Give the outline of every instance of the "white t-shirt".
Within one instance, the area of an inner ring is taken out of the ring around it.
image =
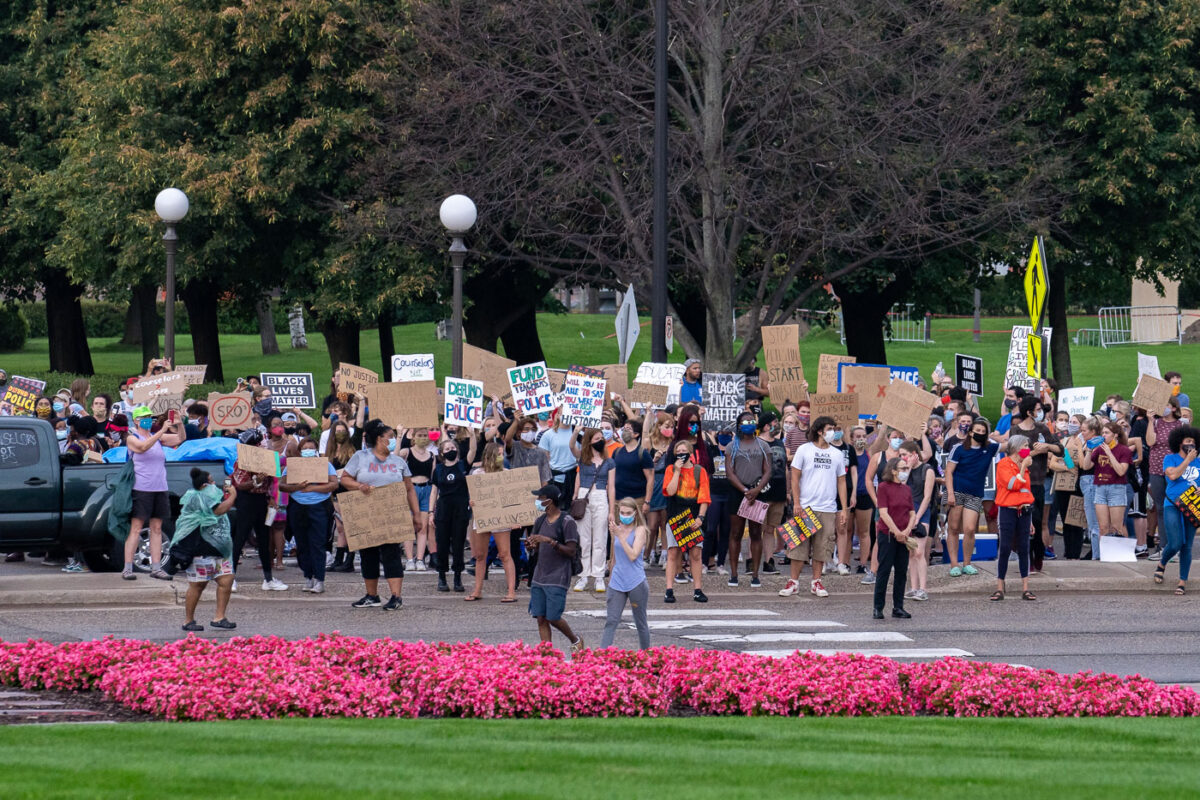
[[[841,451],[831,446],[820,448],[814,443],[809,442],[798,448],[790,465],[801,472],[799,506],[822,512],[832,512],[837,510],[838,486],[838,478],[846,474],[845,460]]]
[[[325,453],[328,444],[330,432],[331,432],[332,428],[327,428],[321,432],[319,439],[319,453]],[[355,432],[355,428],[351,427],[349,429],[349,435],[353,436]]]

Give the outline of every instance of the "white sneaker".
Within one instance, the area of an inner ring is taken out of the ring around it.
[[[587,577],[580,577],[577,581],[572,590],[576,592],[581,592],[585,591],[587,584]]]
[[[416,571],[416,564],[415,560],[411,558],[407,560],[405,568],[409,571]]]
[[[917,595],[917,590],[911,589],[906,591],[904,595],[905,599],[915,599]]]
[[[784,588],[778,592],[779,596],[787,597],[792,596],[798,593],[800,584],[797,580],[789,579]]]
[[[824,598],[829,596],[827,591],[820,580],[812,580],[810,588],[810,593],[816,596]]]
[[[929,598],[928,594],[926,590],[916,590],[913,599],[920,601],[927,601]]]
[[[597,578],[595,581],[595,587],[594,591],[598,593],[602,593],[606,592],[605,584],[603,578]]]
[[[336,557],[335,554],[331,552],[326,554],[326,566],[327,568],[332,566]]]
[[[717,574],[721,576],[729,576],[729,570],[722,564],[717,567]]]
[[[285,591],[289,588],[288,585],[283,583],[278,578],[273,578],[269,581],[264,581],[261,588],[265,591]]]
[[[842,576],[846,576],[851,574],[851,570],[847,564],[839,563],[837,566],[837,571],[838,575]]]
[[[426,571],[426,565],[423,559],[418,559],[414,561],[414,571]]]
[[[301,592],[310,592],[313,584],[314,580],[313,578],[306,578],[304,587],[302,587]]]
[[[314,594],[319,594],[325,592],[324,584],[323,581],[314,580],[311,588],[309,591]]]
[[[231,591],[231,592],[235,593],[238,592],[238,584],[236,580],[234,580],[232,584]]]

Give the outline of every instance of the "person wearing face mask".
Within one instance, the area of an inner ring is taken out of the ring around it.
[[[1109,421],[1103,425],[1100,431],[1101,442],[1084,453],[1082,466],[1094,468],[1094,504],[1099,535],[1093,538],[1093,557],[1100,557],[1100,536],[1125,536],[1124,517],[1127,506],[1126,486],[1128,481],[1128,474],[1133,462],[1133,453],[1127,445],[1124,432],[1119,424]]]
[[[617,504],[616,519],[610,523],[610,531],[613,538],[613,567],[606,604],[606,624],[600,645],[601,649],[613,646],[616,631],[621,624],[624,607],[629,604],[638,636],[639,649],[649,649],[650,636],[647,618],[649,589],[642,559],[647,533],[646,523],[642,513],[640,496],[623,497]]]
[[[1000,445],[989,439],[989,423],[981,417],[972,422],[970,439],[964,444],[956,446],[949,456],[946,469],[947,504],[949,509],[961,508],[958,517],[960,525],[956,527],[948,524],[946,545],[951,565],[950,576],[975,575],[979,572],[971,563],[980,514],[983,512],[983,498],[985,481]],[[962,567],[958,565],[959,536],[961,532],[962,538]]]
[[[269,591],[284,591],[289,587],[273,576],[271,527],[267,521],[270,499],[275,483],[275,477],[247,471],[237,462],[231,477],[232,486],[237,490],[233,523],[233,567],[236,575],[241,564],[243,550],[252,532],[263,573],[263,589]],[[251,429],[239,434],[239,443],[252,447],[262,447],[263,439],[259,431]]]
[[[889,577],[893,579],[893,605],[892,614],[893,618],[908,619],[912,615],[904,609],[905,590],[909,558],[908,541],[917,526],[913,505],[913,494],[907,483],[910,473],[907,463],[901,458],[888,459],[881,471],[880,481],[876,491],[879,520],[877,526],[878,556],[879,567],[873,596],[873,619],[883,619]]]
[[[1165,542],[1158,565],[1153,576],[1154,583],[1160,584],[1164,582],[1166,566],[1175,555],[1179,555],[1179,581],[1175,590],[1176,595],[1184,595],[1186,591],[1186,582],[1189,576],[1196,527],[1193,519],[1182,510],[1181,496],[1190,488],[1200,488],[1200,471],[1197,467],[1197,447],[1200,443],[1200,431],[1190,426],[1174,428],[1169,436],[1168,455],[1164,457],[1164,471],[1167,481],[1165,493],[1167,503],[1164,508],[1163,523]]]
[[[877,475],[882,471],[883,465],[893,458],[898,458],[900,454],[900,447],[906,439],[902,432],[882,425],[877,431],[876,442],[871,446],[878,451],[871,456],[866,473],[866,487],[873,503],[876,503],[876,495]],[[922,458],[927,460],[932,454],[928,440],[924,433],[925,424],[923,424],[920,437],[922,452]],[[875,581],[875,568],[870,566],[859,582],[864,585],[872,585]],[[873,566],[877,557],[874,552],[879,548],[877,540],[870,560]]]
[[[789,549],[790,579],[779,593],[782,597],[794,595],[800,591],[799,575],[805,561],[810,561],[812,568],[811,594],[820,598],[829,597],[821,579],[824,564],[832,560],[836,534],[847,513],[846,463],[840,451],[833,446],[836,441],[836,420],[827,416],[820,416],[814,421],[809,433],[809,442],[799,449],[791,464],[790,488],[795,510],[811,509],[820,520],[820,529],[797,547]]]
[[[1130,417],[1119,422],[1126,433],[1128,445],[1133,452],[1133,465],[1128,474],[1127,497],[1128,514],[1127,525],[1136,539],[1135,554],[1136,558],[1149,558],[1148,526],[1149,480],[1149,447],[1145,442],[1150,422],[1146,409],[1130,406]]]
[[[135,580],[133,561],[139,544],[141,532],[148,522],[150,532],[149,541],[152,564],[151,577],[162,580],[172,580],[162,568],[162,528],[164,520],[170,519],[171,512],[166,470],[166,456],[162,445],[177,447],[183,440],[182,422],[178,419],[172,424],[166,424],[152,434],[154,419],[149,408],[141,406],[133,411],[134,429],[129,431],[126,442],[130,459],[134,462],[134,480],[130,527],[125,546],[125,560],[122,576],[124,580]]]
[[[407,570],[424,571],[426,566],[424,559],[426,547],[432,544],[429,551],[431,559],[434,559],[437,549],[430,502],[433,489],[432,479],[436,460],[431,448],[430,432],[428,428],[418,428],[411,431],[411,447],[398,450],[397,455],[405,460],[409,468],[419,505],[418,519],[420,523],[415,532],[416,538],[406,565]]]
[[[585,590],[589,579],[593,580],[596,592],[605,592],[606,547],[608,538],[608,522],[615,512],[615,481],[611,476],[614,466],[613,460],[605,456],[606,443],[599,429],[587,428],[582,431],[580,444],[572,443],[571,447],[578,461],[578,486],[575,500],[586,500],[586,506],[583,516],[577,519],[583,570],[573,588],[577,592]]]
[[[707,511],[702,556],[705,574],[715,573],[729,575],[726,560],[731,532],[731,517],[736,510],[741,498],[734,490],[727,476],[727,466],[732,445],[735,439],[734,433],[728,428],[718,432],[703,432],[713,463],[713,471],[710,477],[710,505]]]
[[[998,508],[998,527],[999,531],[996,590],[989,599],[993,601],[1002,601],[1005,596],[1005,580],[1011,552],[1015,549],[1018,555],[1018,564],[1022,580],[1022,600],[1033,601],[1037,599],[1029,587],[1029,550],[1034,499],[1031,489],[1033,481],[1029,471],[1032,461],[1031,442],[1025,435],[1013,434],[1007,441],[1005,451],[1007,455],[996,464],[996,504]]]
[[[517,580],[515,563],[511,553],[511,529],[481,531],[477,531],[473,521],[470,528],[469,535],[471,550],[475,562],[473,591],[464,598],[465,601],[477,601],[482,598],[484,584],[487,574],[489,555],[489,544],[494,540],[498,557],[502,564],[506,582],[507,594],[501,599],[501,603],[516,603],[515,593]],[[500,441],[491,441],[484,446],[480,464],[472,470],[472,474],[491,474],[505,471],[504,449]]]
[[[289,500],[288,494],[279,488],[279,481],[275,480],[271,492],[271,505],[273,516],[271,524],[271,550],[273,557],[270,571],[282,571],[284,567],[285,534],[287,527],[287,508]],[[288,458],[299,456],[299,448],[293,438],[287,435],[279,414],[273,412],[263,420],[268,434],[264,440],[266,448],[278,452],[281,469],[286,467]],[[264,580],[270,574],[264,567]]]
[[[1075,415],[1080,421],[1079,431],[1073,443],[1078,448],[1069,448],[1075,463],[1079,470],[1079,487],[1084,500],[1084,507],[1088,529],[1088,543],[1095,543],[1099,536],[1099,526],[1095,508],[1094,464],[1090,462],[1085,464],[1084,458],[1087,452],[1102,443],[1101,431],[1108,419],[1098,415],[1093,416]],[[1082,556],[1082,560],[1099,559],[1099,550],[1091,550]]]
[[[1144,444],[1149,448],[1148,460],[1149,476],[1148,483],[1149,493],[1153,500],[1153,508],[1149,514],[1148,535],[1153,538],[1162,522],[1162,511],[1164,507],[1166,482],[1163,461],[1169,451],[1169,440],[1171,432],[1183,424],[1180,418],[1180,404],[1177,396],[1171,396],[1164,411],[1150,414],[1150,421],[1145,432]]]
[[[549,482],[533,492],[539,516],[533,526],[533,530],[526,540],[527,546],[533,549],[534,564],[529,584],[530,588],[529,614],[536,619],[541,642],[551,642],[553,628],[568,638],[573,653],[582,651],[585,645],[582,637],[575,634],[563,617],[567,591],[573,567],[572,563],[579,547],[579,538],[574,519],[560,508],[565,502],[557,483]]]
[[[332,494],[339,486],[336,467],[329,463],[327,481],[314,483],[308,481],[294,482],[287,479],[287,469],[283,470],[284,479],[281,484],[281,490],[289,493],[290,500],[289,507],[291,526],[296,539],[297,560],[305,579],[305,585],[302,591],[317,594],[324,593],[326,572],[326,545],[329,529],[329,517],[332,511]],[[300,458],[314,458],[319,456],[318,442],[312,439],[305,439],[300,445]]]
[[[771,467],[767,484],[759,494],[758,500],[768,504],[766,515],[762,524],[764,553],[775,553],[764,567],[764,571],[778,571],[775,564],[783,564],[786,557],[785,545],[781,537],[777,536],[776,531],[783,521],[789,486],[789,468],[790,460],[787,456],[785,446],[779,437],[780,427],[777,419],[773,413],[767,412],[759,417],[759,441],[768,447],[771,458]],[[842,430],[837,429],[834,446],[844,450]],[[849,541],[848,525],[845,538]]]
[[[35,399],[34,414],[37,418],[44,420],[51,420],[56,416],[53,408],[54,402],[49,398],[44,396],[40,396]],[[60,405],[62,401],[58,401]]]
[[[782,419],[782,439],[789,463],[795,452],[803,443],[803,437],[799,430],[798,414],[794,411],[784,413]]]
[[[663,490],[668,502],[666,513],[669,521],[685,511],[690,511],[692,518],[703,530],[711,498],[708,471],[697,463],[692,445],[686,441],[675,441],[672,447],[674,462],[668,466],[665,473]],[[668,523],[666,536],[668,548],[666,564],[666,584],[664,603],[675,603],[673,586],[682,558],[682,550],[674,533]],[[694,589],[693,601],[706,604],[708,598],[702,590],[702,574],[701,559],[703,544],[702,540],[689,549],[690,574]]]
[[[363,442],[366,448],[354,454],[342,473],[341,486],[348,491],[361,491],[368,495],[376,488],[398,483],[404,483],[407,508],[396,509],[396,514],[411,513],[414,531],[417,527],[419,505],[412,481],[412,475],[405,460],[396,455],[397,443],[394,429],[377,419],[371,419],[363,427]],[[386,543],[376,546],[363,548],[359,551],[365,595],[351,605],[355,608],[383,607],[385,611],[401,609],[404,562],[400,543]],[[386,604],[382,603],[378,588],[381,564],[391,595]]]
[[[552,414],[552,427],[541,434],[538,446],[549,455],[549,462],[552,474],[552,480],[560,485],[564,498],[574,498],[577,473],[577,460],[574,447],[579,431],[568,424],[560,409]]]
[[[650,447],[642,447],[642,440],[632,431],[631,423],[619,428],[620,446],[612,452],[611,457],[614,465],[613,476],[615,483],[615,493],[617,497],[627,497],[642,498],[643,507],[640,509],[644,517],[649,511],[649,503],[645,498],[654,478],[654,466]]]
[[[1063,450],[1062,456],[1051,455],[1048,459],[1048,470],[1053,474],[1070,473],[1068,480],[1072,485],[1072,489],[1058,489],[1053,492],[1053,507],[1050,519],[1062,519],[1063,557],[1069,560],[1078,560],[1082,554],[1083,528],[1067,522],[1067,513],[1072,496],[1083,497],[1080,482],[1079,460],[1081,459],[1083,446],[1077,435],[1081,424],[1074,418],[1069,418],[1066,424],[1066,434],[1059,439]]]
[[[855,426],[851,431],[851,449],[848,460],[848,473],[851,485],[849,494],[852,523],[849,527],[859,540],[859,562],[856,572],[864,575],[869,571],[871,554],[876,538],[873,521],[875,512],[875,503],[868,489],[867,473],[873,455],[868,450],[868,437],[865,427]],[[844,553],[839,550],[840,562],[838,566],[838,574],[850,574],[851,551],[848,546]],[[846,569],[841,569],[844,562]]]
[[[916,546],[908,546],[911,553],[909,576],[909,590],[905,594],[906,598],[922,601],[928,600],[927,585],[928,559],[928,547],[932,530],[932,522],[936,518],[934,508],[937,477],[933,464],[921,460],[920,448],[915,442],[907,441],[901,445],[901,474],[911,492],[915,523],[909,535]]]
[[[1180,408],[1186,408],[1190,407],[1190,399],[1188,395],[1182,392],[1182,377],[1180,373],[1176,371],[1169,371],[1164,374],[1163,380],[1167,381],[1172,387],[1173,396],[1179,404]]]
[[[731,518],[728,557],[727,561],[730,571],[728,585],[735,588],[739,585],[738,572],[743,536],[749,529],[750,545],[750,562],[747,568],[751,573],[750,587],[755,589],[761,586],[759,571],[763,563],[763,524],[737,514],[742,502],[755,503],[772,475],[772,463],[770,449],[757,436],[758,427],[753,413],[743,412],[738,418],[735,430],[737,435],[726,450],[726,476],[731,488],[727,505]],[[778,572],[772,563],[771,569]]]
[[[459,445],[444,429],[438,443],[440,460],[434,467],[430,503],[433,513],[437,548],[438,592],[448,592],[447,572],[453,568],[453,591],[464,592],[461,575],[465,568],[464,550],[470,517],[469,494],[466,479],[470,464],[474,459],[477,439],[470,437],[466,459],[460,457]]]
[[[356,443],[351,435],[349,427],[344,421],[338,420],[332,424],[327,432],[328,436],[322,436],[326,441],[326,445],[319,448],[338,472],[339,484],[333,495],[333,522],[335,538],[335,555],[333,563],[328,569],[335,572],[354,572],[354,554],[348,550],[344,529],[340,516],[338,496],[346,490],[340,485],[340,477],[342,472],[361,445],[361,434]],[[417,537],[423,532],[417,528]]]
[[[1022,435],[1029,439],[1032,458],[1029,468],[1030,484],[1028,488],[1033,497],[1032,522],[1034,539],[1031,543],[1031,567],[1034,572],[1040,572],[1046,559],[1054,559],[1053,541],[1043,526],[1044,519],[1045,489],[1048,455],[1061,455],[1063,450],[1055,435],[1045,424],[1046,417],[1042,401],[1036,396],[1028,395],[1019,402],[1016,414],[1017,421],[1009,432]]]
[[[1026,395],[1025,389],[1019,385],[1012,385],[1005,390],[1005,397],[1002,404],[1003,412],[996,425],[995,434],[1007,434],[1013,422],[1013,413],[1017,408],[1020,402]]]
[[[798,403],[795,411],[797,423],[797,428],[793,438],[795,442],[795,448],[792,452],[793,458],[795,451],[801,446],[809,441],[809,432],[811,424],[811,417],[810,404],[807,399]]]
[[[671,448],[676,430],[675,422],[672,416],[663,411],[647,415],[643,439],[648,440],[652,466],[652,478],[648,483],[646,499],[648,532],[644,562],[656,566],[661,563],[665,534],[667,499],[663,491],[665,472],[671,459]]]
[[[613,453],[623,445],[617,433],[614,421],[611,417],[607,416],[601,420],[599,429],[604,439],[605,445],[605,455],[611,458]]]
[[[253,410],[264,422],[273,411],[273,406],[271,388],[260,386],[253,390]]]

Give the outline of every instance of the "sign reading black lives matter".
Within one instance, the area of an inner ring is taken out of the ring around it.
[[[983,385],[982,358],[963,354],[955,354],[955,370],[956,384],[976,396],[983,396]]]
[[[315,387],[312,373],[260,373],[261,383],[272,390],[272,401],[274,408],[283,409],[295,407],[305,409],[316,407]]]
[[[702,422],[704,430],[719,431],[734,424],[745,403],[745,374],[705,373],[703,377],[702,396],[704,414]]]

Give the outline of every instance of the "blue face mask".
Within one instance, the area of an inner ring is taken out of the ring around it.
[[[153,426],[153,418],[146,417],[142,418],[138,421],[138,427],[143,430],[150,430]]]
[[[601,431],[603,439],[607,442],[613,440],[613,431],[609,429],[604,429]]]
[[[307,449],[302,451],[301,452],[301,456],[305,458],[317,457],[318,453],[315,449]]]
[[[61,413],[65,408],[65,404],[60,402],[56,402],[52,404],[53,410],[57,413]]]
[[[538,499],[534,501],[536,507],[539,512],[545,512],[547,508],[547,504],[543,499]]]
[[[739,425],[739,434],[746,436],[753,436],[756,432],[756,425],[753,423],[747,423]]]
[[[955,416],[955,411],[952,409],[947,409],[944,413],[944,418],[947,423],[953,420]]]
[[[889,440],[889,444],[893,450],[898,450],[900,446],[904,443],[904,439],[899,437],[894,437]]]
[[[730,444],[733,439],[733,435],[729,433],[719,433],[717,438],[718,443],[722,446],[726,446]]]
[[[631,514],[620,514],[619,517],[621,524],[625,525],[629,525],[633,523],[635,519],[635,515]]]
[[[387,448],[389,453],[393,452],[395,451],[397,442],[395,438],[392,438],[388,440]]]
[[[547,412],[542,412],[537,415],[537,419],[541,421],[548,421],[551,415]]]

